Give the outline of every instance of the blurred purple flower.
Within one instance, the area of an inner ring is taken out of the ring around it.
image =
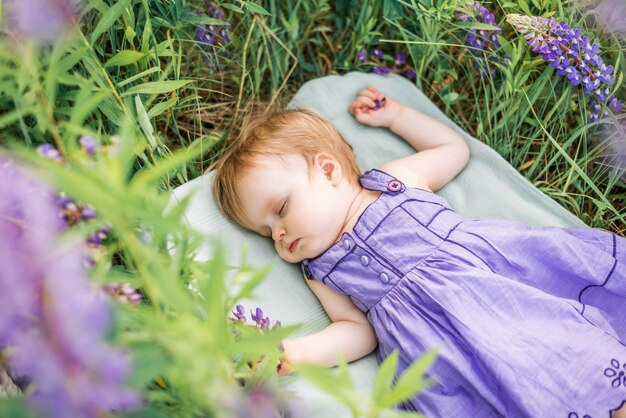
[[[100,146],[98,140],[92,137],[88,136],[82,136],[79,140],[79,142],[85,151],[90,155],[94,155],[98,150]]]
[[[60,153],[52,144],[47,144],[47,143],[41,145],[37,147],[37,152],[41,155],[48,159],[55,161],[59,161],[63,159]]]
[[[600,0],[596,2],[595,7],[591,9],[596,15],[600,21],[604,26],[609,28],[618,34],[626,34],[626,2],[623,0]]]
[[[245,308],[241,305],[237,305],[235,311],[233,311],[233,315],[234,315],[236,320],[245,323],[247,320],[245,314]]]
[[[83,207],[81,211],[81,215],[82,219],[87,220],[95,219],[96,218],[96,214],[95,209],[87,205]]]
[[[257,327],[262,328],[260,329],[265,329],[269,328],[270,325],[270,321],[269,317],[263,317],[263,312],[261,308],[257,307],[255,311],[251,315],[253,321],[255,321]]]
[[[382,75],[388,74],[392,71],[391,70],[389,67],[383,66],[377,66],[373,67],[373,72],[377,74]]]
[[[87,241],[88,243],[93,244],[98,246],[102,244],[103,241],[107,238],[110,231],[110,228],[109,228],[105,226],[100,229],[90,236]]]
[[[305,417],[302,413],[303,405],[292,397],[285,396],[281,391],[266,385],[261,384],[257,384],[245,391],[243,390],[234,392],[224,399],[224,408],[228,410],[233,418],[279,418],[283,417],[300,418]]]
[[[281,325],[280,321],[275,321],[273,325],[271,325],[271,321],[269,317],[264,317],[263,310],[258,306],[254,311],[250,310],[251,318],[254,323],[253,325],[261,330],[266,330],[270,328],[278,327],[282,326]],[[245,315],[246,311],[242,305],[237,305],[232,312],[234,318],[229,318],[233,321],[240,322],[246,324],[247,320]]]
[[[129,283],[106,283],[101,286],[104,292],[123,303],[138,304],[143,298],[142,294]]]
[[[466,22],[474,22],[488,24],[499,28],[495,30],[488,30],[469,28],[465,43],[470,47],[470,52],[474,55],[475,59],[472,63],[474,67],[481,67],[481,75],[485,75],[485,64],[483,60],[486,57],[494,62],[506,62],[509,58],[505,55],[501,57],[498,54],[501,47],[498,37],[502,30],[502,26],[495,23],[495,16],[486,8],[476,1],[466,4],[461,13],[456,16],[458,20]],[[491,68],[490,74],[495,75],[495,68]]]
[[[368,63],[374,73],[381,75],[389,74],[390,73],[403,74],[410,79],[415,79],[415,71],[407,65],[406,56],[406,52],[397,52],[393,61],[389,55],[385,55],[384,51],[380,49],[375,49]],[[368,55],[365,51],[359,51],[358,58],[359,62],[366,63]],[[394,64],[391,66],[388,64]]]
[[[6,9],[5,16],[9,27],[19,36],[25,39],[31,39],[44,42],[52,42],[61,38],[74,26],[76,26],[76,18],[78,11],[78,6],[81,0],[5,0],[4,2]]]
[[[582,36],[581,30],[572,28],[563,22],[557,22],[555,18],[532,17],[515,14],[507,15],[507,21],[521,32],[534,52],[540,54],[544,60],[557,70],[557,75],[566,77],[573,86],[582,85],[585,95],[588,99],[590,113],[589,122],[599,121],[600,116],[608,116],[607,108],[613,111],[621,111],[623,103],[610,92],[608,86],[614,85],[613,66],[606,66],[600,56],[600,46],[596,43],[591,43],[587,36]]]
[[[138,394],[124,387],[122,383],[129,370],[130,360],[126,354],[106,343],[105,336],[108,330],[110,315],[109,307],[89,283],[83,266],[81,248],[60,245],[56,217],[55,197],[50,190],[28,178],[11,160],[0,160],[0,233],[0,347],[11,346],[10,365],[17,374],[28,376],[35,385],[30,401],[49,417],[101,417],[108,411],[130,408],[141,403]]]

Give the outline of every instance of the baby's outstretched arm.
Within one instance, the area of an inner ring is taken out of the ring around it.
[[[320,301],[333,323],[319,332],[290,340],[283,340],[284,356],[287,364],[281,374],[289,373],[289,365],[300,363],[312,363],[330,367],[337,364],[338,356],[349,362],[360,358],[372,352],[377,344],[375,334],[364,313],[355,306],[348,296],[338,294],[326,285],[315,280],[305,280]]]
[[[469,156],[469,148],[466,142],[455,130],[411,107],[403,105],[391,98],[385,96],[372,87],[361,91],[358,96],[350,105],[349,109],[358,121],[369,126],[386,127],[409,143],[418,153],[385,164],[380,168],[398,178],[409,186],[427,188],[433,191],[440,189],[459,173],[467,163]]]

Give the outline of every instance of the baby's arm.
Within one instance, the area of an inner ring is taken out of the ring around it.
[[[354,305],[348,296],[339,294],[324,284],[314,280],[305,280],[319,300],[330,318],[333,322],[324,329],[316,333],[282,342],[284,350],[284,356],[287,363],[287,370],[281,370],[281,375],[289,371],[288,365],[300,363],[312,363],[330,367],[336,365],[339,355],[348,362],[361,358],[373,351],[377,344],[375,334],[365,314]]]
[[[453,129],[411,107],[403,105],[391,98],[385,96],[372,87],[358,93],[358,97],[352,102],[349,109],[358,121],[367,125],[387,127],[393,132],[408,142],[418,153],[386,163],[381,169],[396,177],[408,185],[414,187],[422,187],[426,186],[433,191],[440,189],[459,173],[467,163],[469,156],[469,148],[463,138]],[[380,102],[385,99],[383,106],[376,109],[376,101]]]

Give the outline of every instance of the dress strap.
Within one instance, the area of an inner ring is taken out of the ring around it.
[[[373,168],[362,175],[359,180],[363,187],[369,190],[392,194],[397,194],[403,192],[405,189],[405,185],[394,177],[382,171]]]

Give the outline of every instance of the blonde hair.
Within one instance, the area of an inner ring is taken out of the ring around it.
[[[278,110],[250,116],[244,122],[237,140],[216,163],[213,190],[219,209],[228,217],[245,227],[246,223],[241,202],[241,196],[238,189],[239,181],[248,170],[256,165],[259,157],[271,155],[278,157],[296,153],[302,155],[310,168],[313,163],[315,155],[319,153],[329,154],[338,160],[344,173],[350,182],[358,182],[360,171],[357,165],[352,148],[329,121],[310,110]]]

